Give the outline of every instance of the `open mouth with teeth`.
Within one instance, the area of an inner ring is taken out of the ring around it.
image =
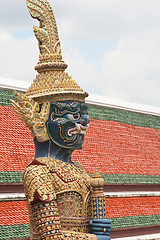
[[[86,126],[84,126],[80,124],[75,123],[75,127],[68,130],[68,135],[71,136],[75,134],[81,134],[85,135],[88,129],[89,125],[88,123]]]

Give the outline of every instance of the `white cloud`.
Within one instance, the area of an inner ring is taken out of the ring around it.
[[[105,94],[109,96],[157,106],[159,106],[160,98],[160,15],[160,0],[104,0],[95,1],[87,0],[49,0],[53,8],[59,28],[60,39],[63,47],[63,57],[69,66],[68,71],[79,84],[86,90],[92,93]],[[0,49],[1,53],[0,62],[1,60],[0,69],[1,77],[7,77],[27,81],[32,81],[36,74],[34,67],[38,60],[38,52],[37,41],[33,38],[26,37],[16,38],[16,32],[19,31],[23,32],[32,29],[33,24],[38,25],[38,22],[32,19],[29,15],[24,1],[20,0],[6,0],[0,2],[0,9],[2,9],[0,17]],[[84,43],[80,48],[78,43],[86,40],[91,42],[93,46],[93,53],[94,61],[90,61],[85,57],[84,52],[90,54]],[[116,39],[117,44],[110,50],[106,49],[105,42],[109,39]],[[101,55],[97,56],[98,49],[101,49]],[[105,46],[99,46],[102,42]],[[82,52],[82,46],[85,46]]]
[[[16,31],[25,29],[28,27],[30,27],[31,22],[33,22],[29,16],[29,15],[25,2],[25,0],[1,0],[0,3],[1,14],[0,15],[0,30],[7,31]]]
[[[4,32],[0,32],[0,51],[1,55],[0,60],[0,71],[1,77],[5,77],[18,80],[31,81],[32,81],[35,75],[34,67],[36,64],[38,60],[37,41],[33,38],[17,40],[10,33]]]
[[[136,32],[140,32],[157,27],[159,27],[160,15],[160,4],[159,0],[119,0],[104,0],[94,1],[88,0],[74,1],[76,0],[65,1],[61,0],[60,2],[56,2],[57,5],[60,5],[59,9],[63,12],[65,8],[67,13],[67,19],[65,16],[66,12],[63,19],[61,15],[62,23],[60,28],[60,32],[68,39],[72,41],[78,37],[89,38],[89,39],[96,38],[98,39],[102,37],[120,37],[126,34]],[[59,16],[59,11],[56,15]]]
[[[160,39],[160,32],[153,35],[148,32],[148,34],[141,34],[127,35],[120,40],[119,44],[115,50],[106,53],[104,58],[102,61],[102,77],[106,82],[104,91],[104,94],[115,97],[116,93],[118,98],[120,94],[124,98],[133,101],[149,104],[153,104],[158,106],[160,101],[160,49],[159,45]]]
[[[69,51],[64,51],[64,58],[66,62],[68,65],[68,69],[67,69],[72,78],[76,80],[76,81],[84,90],[90,92],[94,92],[96,88],[98,93],[99,92],[101,91],[100,80],[98,73],[97,73],[95,65],[86,61],[85,60],[81,55],[77,49],[69,49]]]

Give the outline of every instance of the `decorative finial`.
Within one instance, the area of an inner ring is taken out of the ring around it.
[[[103,192],[104,180],[101,176],[97,169],[96,169],[92,177],[91,182],[91,186],[93,187],[93,191],[96,192]]]
[[[34,32],[39,44],[40,53],[39,58],[40,60],[38,64],[35,68],[38,72],[44,71],[52,69],[59,69],[64,70],[68,67],[67,66],[62,59],[60,43],[59,39],[57,26],[53,11],[51,7],[48,2],[49,1],[43,0],[27,0],[26,2],[30,13],[33,18],[37,19],[40,23],[40,24],[39,28],[34,26],[33,28]]]
[[[91,181],[92,191],[91,189],[91,194],[92,212],[92,218],[95,219],[101,219],[106,218],[106,210],[105,197],[103,192],[104,180],[101,176],[97,169],[96,169],[92,177]]]

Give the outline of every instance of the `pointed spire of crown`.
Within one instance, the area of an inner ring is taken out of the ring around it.
[[[33,27],[34,33],[38,41],[39,45],[40,54],[39,55],[39,61],[35,68],[38,73],[30,88],[27,90],[26,95],[34,99],[38,102],[43,102],[47,100],[53,101],[64,100],[73,100],[84,101],[85,97],[87,97],[89,93],[84,92],[82,88],[65,72],[67,65],[62,59],[61,48],[58,33],[56,21],[51,7],[47,0],[26,0],[29,11],[32,17],[36,19],[40,22],[40,27]]]

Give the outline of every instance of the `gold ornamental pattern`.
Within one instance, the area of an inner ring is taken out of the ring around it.
[[[42,201],[48,200],[51,201],[56,198],[55,192],[53,186],[51,179],[51,174],[45,165],[43,166],[32,165],[25,168],[27,169],[24,170],[23,179],[23,183],[26,197],[28,202],[30,203],[34,200],[34,196],[36,190]]]
[[[69,74],[64,72],[65,71],[47,71],[45,72],[40,73],[42,74],[38,74],[30,87],[27,91],[25,95],[30,97],[30,98],[34,99],[38,102],[52,101],[69,100],[75,100],[77,99],[81,101],[84,101],[84,97],[86,97],[89,95],[85,92],[83,92],[83,89],[77,84],[75,80],[73,80]]]
[[[86,202],[91,189],[90,182],[90,178],[86,172],[83,169],[76,165],[64,162],[52,158],[42,157],[44,158],[39,158],[35,159],[42,165],[35,165],[29,164],[24,171],[23,179],[25,191],[26,196],[30,203],[34,200],[34,194],[36,190],[43,201],[56,199],[56,196],[59,194],[70,191],[74,191],[78,193],[82,196],[82,201],[85,203]]]
[[[65,72],[67,65],[62,59],[61,49],[58,32],[57,26],[53,11],[48,1],[46,0],[26,0],[28,9],[31,16],[39,21],[39,27],[34,26],[33,28],[36,39],[37,37],[40,52],[39,57],[39,61],[35,68],[38,73],[31,86],[26,92],[26,96],[30,97],[38,102],[52,101],[69,100],[78,100],[83,102],[88,95],[88,93],[84,92],[82,88]]]
[[[89,221],[91,218],[91,211],[90,196],[91,188],[90,183],[91,179],[88,175],[78,163],[72,164],[60,161],[55,159],[42,157],[44,158],[37,158],[35,162],[26,167],[23,178],[24,178],[24,184],[25,192],[28,203],[32,210],[30,213],[30,224],[33,225],[34,220],[37,224],[37,229],[43,229],[47,223],[41,220],[49,219],[49,224],[54,220],[59,226],[59,233],[56,229],[51,229],[52,232],[56,231],[57,236],[61,233],[61,229],[63,229],[63,234],[60,239],[76,239],[76,237],[80,237],[77,239],[97,239],[95,235],[89,234],[90,230]],[[35,192],[37,192],[42,203],[40,204],[34,204],[34,200]],[[35,229],[35,226],[31,226],[31,229]],[[36,235],[36,234],[33,230],[33,234]]]

